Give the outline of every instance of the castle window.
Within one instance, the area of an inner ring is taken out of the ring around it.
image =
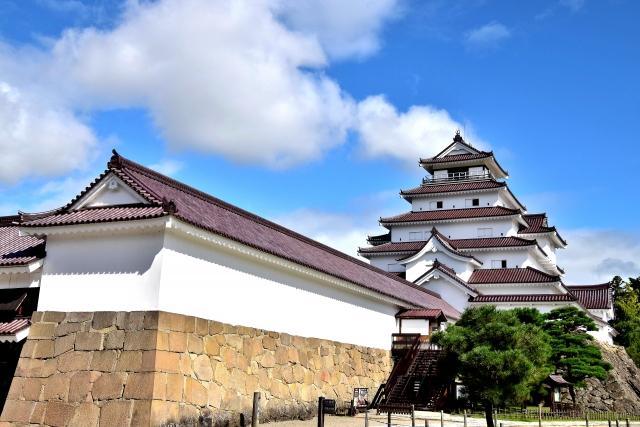
[[[442,209],[443,207],[443,201],[434,201],[430,202],[430,209],[433,210],[438,209]]]
[[[465,207],[467,208],[474,207],[478,207],[480,204],[479,198],[475,198],[471,199],[465,199]]]
[[[500,268],[507,268],[507,260],[492,260],[491,263],[491,268],[495,268],[493,269]]]

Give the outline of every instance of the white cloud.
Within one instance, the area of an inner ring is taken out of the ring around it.
[[[465,39],[468,46],[475,47],[494,47],[501,41],[510,37],[512,32],[505,26],[498,22],[494,21],[472,30],[467,33]]]
[[[86,163],[91,159],[93,151],[97,144],[97,140],[92,130],[78,119],[74,114],[63,106],[48,104],[45,97],[36,92],[25,92],[0,79],[0,153],[0,182],[15,183],[29,176],[51,176],[86,167]]]
[[[565,282],[569,284],[589,284],[606,282],[616,275],[624,277],[640,277],[640,235],[632,233],[613,230],[578,229],[562,232],[562,236],[569,242],[566,249],[559,251],[559,265],[565,269],[567,273]]]
[[[152,164],[147,167],[168,176],[173,176],[183,169],[184,165],[182,162],[170,159],[166,159],[156,163]]]
[[[371,157],[379,157],[384,156],[398,159],[410,165],[416,165],[419,158],[431,156],[442,150],[450,142],[456,130],[466,128],[463,124],[453,120],[447,111],[430,106],[412,106],[405,112],[400,112],[381,95],[369,97],[359,103],[356,126],[365,154]],[[481,149],[486,145],[469,130],[464,135],[466,141]]]
[[[330,56],[336,58],[355,57],[363,57],[376,52],[380,46],[379,34],[384,24],[400,14],[398,0],[350,1],[346,2],[342,0],[297,0],[282,4],[282,13],[286,22],[296,30],[315,35]]]

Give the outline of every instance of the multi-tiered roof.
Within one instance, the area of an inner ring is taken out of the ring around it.
[[[467,143],[458,132],[446,148],[431,158],[420,159],[419,163],[430,175],[417,187],[400,191],[400,195],[412,205],[410,211],[379,219],[380,225],[388,229],[388,233],[367,237],[370,246],[359,249],[359,255],[369,259],[372,264],[397,274],[428,289],[437,290],[445,299],[449,288],[465,293],[463,300],[452,289],[451,296],[465,302],[455,307],[461,310],[470,304],[488,303],[501,305],[536,306],[572,303],[586,308],[601,307],[611,303],[599,287],[566,287],[562,281],[563,270],[556,264],[555,250],[567,246],[555,227],[549,225],[546,213],[529,213],[504,181],[510,175],[495,159],[493,152],[480,150]]]

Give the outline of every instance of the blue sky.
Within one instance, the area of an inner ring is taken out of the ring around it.
[[[0,1],[0,126],[0,146],[5,154],[0,162],[0,211],[43,210],[64,203],[103,169],[113,146],[124,155],[249,210],[275,220],[351,253],[377,228],[377,217],[409,209],[396,192],[417,185],[422,175],[416,157],[432,155],[449,143],[455,129],[461,127],[468,141],[493,151],[511,175],[510,186],[531,211],[545,211],[571,245],[559,258],[570,283],[606,280],[611,274],[640,275],[640,231],[637,224],[640,111],[640,30],[636,24],[640,3],[622,0],[474,1],[393,1],[350,2],[307,0],[301,2],[172,0],[140,2],[52,0]]]

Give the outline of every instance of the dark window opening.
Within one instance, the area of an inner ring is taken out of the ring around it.
[[[436,208],[438,209],[442,209],[443,207],[443,201],[437,201],[436,204]]]
[[[477,199],[472,199],[472,206],[479,206],[479,199],[475,198]]]

